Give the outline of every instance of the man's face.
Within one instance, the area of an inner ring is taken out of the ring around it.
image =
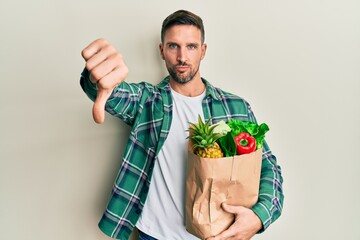
[[[169,73],[171,78],[177,82],[183,84],[188,82],[192,80],[195,76],[198,77],[200,76],[199,70],[200,62],[204,58],[206,50],[206,44],[202,44],[201,39],[201,31],[196,27],[192,25],[175,25],[166,30],[164,38],[164,42],[160,46],[160,50],[161,56],[165,62]]]

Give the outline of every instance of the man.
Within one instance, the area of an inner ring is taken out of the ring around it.
[[[185,204],[185,167],[187,156],[187,136],[185,131],[188,127],[188,122],[196,122],[199,113],[203,119],[211,118],[213,123],[223,120],[227,121],[233,117],[247,121],[256,121],[248,103],[243,99],[214,87],[199,75],[200,62],[205,57],[207,46],[204,42],[205,33],[201,18],[191,12],[180,10],[170,15],[164,20],[161,33],[160,54],[170,74],[157,86],[147,83],[129,84],[125,82],[128,70],[121,55],[104,39],[97,39],[81,52],[87,64],[81,76],[81,87],[94,102],[93,111],[94,120],[98,123],[104,122],[104,108],[111,114],[121,119],[132,127],[127,146],[123,158],[123,163],[116,179],[108,206],[99,224],[100,229],[112,238],[127,239],[135,225],[140,230],[140,239],[198,239],[186,231],[184,222]],[[258,203],[250,209],[244,207],[224,205],[224,210],[235,215],[235,221],[231,227],[212,239],[249,239],[255,234],[264,230],[280,216],[283,202],[281,170],[266,143],[264,143],[263,160]]]

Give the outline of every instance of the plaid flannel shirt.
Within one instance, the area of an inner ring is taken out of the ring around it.
[[[153,168],[158,154],[165,141],[170,129],[172,118],[172,98],[168,76],[157,86],[143,82],[136,84],[131,84],[124,82],[114,89],[106,104],[106,111],[122,120],[132,128],[123,157],[123,161],[114,184],[107,207],[99,223],[99,228],[108,236],[119,239],[128,239],[142,211],[148,192]],[[252,208],[262,222],[264,230],[281,215],[283,201],[281,169],[277,164],[276,158],[271,152],[268,146],[264,141],[261,176],[258,202]],[[204,79],[201,79],[206,85],[206,95],[202,102],[203,111],[205,119],[211,118],[213,123],[223,120],[238,119],[255,122],[255,117],[248,103],[244,99],[214,87]],[[89,73],[85,68],[80,79],[81,86],[90,99],[95,100],[97,93],[96,85],[89,80]]]

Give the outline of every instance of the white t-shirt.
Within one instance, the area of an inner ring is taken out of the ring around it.
[[[186,139],[188,132],[189,122],[197,122],[199,113],[203,120],[202,101],[205,95],[205,90],[201,95],[194,97],[189,97],[182,95],[171,89],[173,100],[173,112],[172,121],[169,134],[159,154],[154,166],[149,192],[143,210],[136,227],[143,232],[157,239],[171,240],[176,239],[182,240],[187,239],[199,239],[187,232],[185,226],[185,188],[186,168],[188,139]]]

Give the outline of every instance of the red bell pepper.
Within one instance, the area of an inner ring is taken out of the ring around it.
[[[240,134],[234,137],[234,140],[236,144],[237,153],[238,155],[250,153],[255,151],[256,147],[256,142],[255,138],[250,135],[249,133],[245,132],[241,132]]]

